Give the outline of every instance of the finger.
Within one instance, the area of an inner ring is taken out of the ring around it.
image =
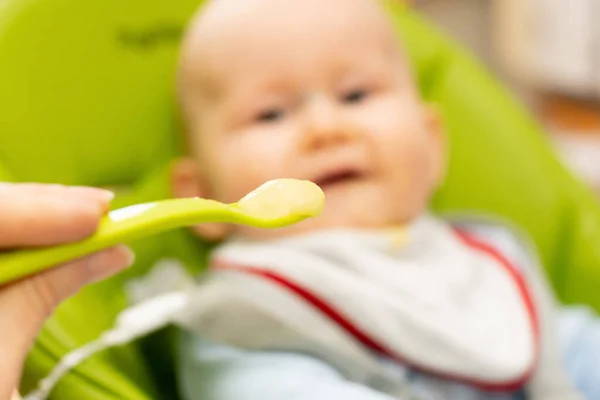
[[[133,262],[133,254],[127,247],[119,246],[44,272],[27,279],[13,283],[0,289],[0,340],[3,355],[0,364],[0,374],[12,389],[17,385],[24,360],[35,337],[45,321],[59,303],[75,293],[85,285],[108,277],[124,269]]]
[[[20,283],[22,295],[29,291],[26,302],[23,297],[22,305],[27,308],[22,315],[26,318],[37,320],[50,316],[54,309],[60,302],[76,293],[83,286],[106,278],[126,268],[133,260],[133,254],[126,246],[118,246],[82,259],[74,261],[34,276]]]
[[[86,237],[94,232],[101,218],[107,211],[113,193],[99,189],[83,187],[66,187],[58,185],[28,184],[0,184],[0,248],[43,245],[53,244],[77,240]]]

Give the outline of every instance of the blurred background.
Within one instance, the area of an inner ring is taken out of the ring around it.
[[[545,126],[549,135],[566,164],[584,179],[600,195],[600,23],[600,0],[412,0],[412,4],[444,31],[462,43],[487,64],[490,69],[504,81]]]

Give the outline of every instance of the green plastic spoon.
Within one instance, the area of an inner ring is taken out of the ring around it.
[[[283,227],[320,214],[324,203],[324,195],[321,189],[313,182],[291,179],[278,179],[266,183],[253,191],[236,203],[228,204],[200,198],[173,199],[135,205],[111,211],[101,222],[95,234],[81,241],[54,246],[18,250],[0,254],[0,285],[63,263],[116,245],[176,228],[209,222],[219,222],[240,224],[262,228],[274,228]]]

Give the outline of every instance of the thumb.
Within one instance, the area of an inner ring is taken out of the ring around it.
[[[23,362],[37,334],[44,322],[61,302],[74,294],[85,285],[104,279],[122,270],[133,262],[133,254],[127,247],[118,246],[79,260],[74,261],[0,288],[0,326],[2,330],[0,334],[0,343],[3,361],[0,365],[0,376],[5,377],[13,386],[7,386],[12,390],[18,383]],[[0,384],[0,398],[6,398],[10,395],[10,391],[3,396],[3,388]]]

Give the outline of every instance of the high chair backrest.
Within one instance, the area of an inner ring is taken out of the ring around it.
[[[0,179],[85,184],[116,187],[121,195],[115,204],[119,205],[168,196],[168,161],[178,153],[179,129],[177,123],[173,81],[179,40],[185,24],[201,0],[101,0],[3,0],[0,4]],[[471,57],[415,14],[390,0],[390,14],[408,48],[423,96],[441,109],[448,131],[449,157],[448,178],[434,200],[434,209],[441,212],[474,212],[497,216],[522,228],[534,241],[558,295],[565,301],[586,303],[600,309],[600,207],[589,191],[560,165],[539,128],[522,109]],[[46,327],[28,361],[24,382],[35,382],[66,350],[92,339],[109,326],[117,311],[126,304],[122,289],[123,280],[146,270],[157,259],[167,256],[180,258],[196,268],[202,261],[203,247],[183,232],[179,231],[134,244],[139,258],[135,267],[124,276],[87,289],[61,307]],[[54,394],[59,399],[148,399],[163,395],[173,399],[171,380],[163,377],[164,384],[156,384],[156,366],[166,365],[158,374],[173,373],[168,360],[155,360],[152,372],[143,364],[139,346],[127,346],[107,352],[81,366],[61,383]]]

